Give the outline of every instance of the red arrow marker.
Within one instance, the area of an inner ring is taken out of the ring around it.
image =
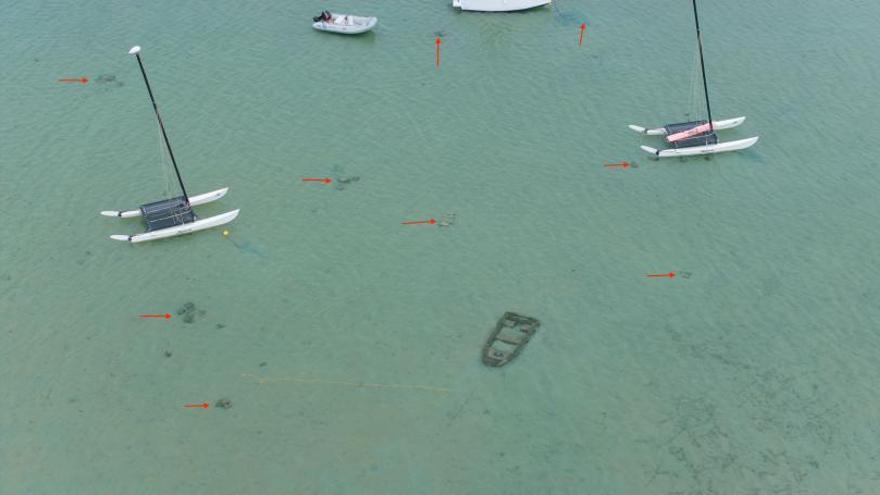
[[[58,80],[58,82],[67,83],[80,83],[84,85],[88,83],[88,78],[84,77],[80,77],[82,78],[63,78]]]
[[[204,403],[200,404],[187,404],[183,407],[188,408],[202,408],[206,409],[209,407],[209,403]]]
[[[605,164],[604,166],[607,168],[621,168],[626,169],[631,167],[633,165],[626,161],[625,162]]]
[[[333,181],[332,180],[331,178],[303,178],[302,181],[305,182],[317,182],[325,184],[329,184]]]
[[[439,68],[441,59],[440,48],[442,41],[440,37],[436,37],[435,41],[436,49],[435,63],[435,67]]]
[[[172,316],[168,313],[164,313],[166,314],[142,314],[138,316],[141,318],[159,318],[170,319],[171,317]]]
[[[662,274],[648,274],[647,277],[650,278],[669,278],[671,279],[675,277],[675,272],[668,272],[670,273]]]
[[[579,46],[581,46],[583,41],[584,33],[586,29],[586,24],[584,23],[582,23],[580,27],[579,40]]]
[[[433,225],[437,223],[435,219],[431,218],[432,219],[421,221],[412,221],[402,222],[403,225],[408,225],[425,224],[429,224]]]

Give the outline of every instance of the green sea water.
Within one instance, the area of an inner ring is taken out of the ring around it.
[[[661,142],[631,133],[626,124],[656,125],[689,119],[695,43],[690,2],[556,0],[552,6],[517,14],[461,13],[446,0],[294,2],[147,2],[4,2],[0,16],[0,494],[852,494],[880,493],[878,213],[880,176],[875,156],[880,5],[860,0],[700,2],[714,117],[748,116],[742,127],[719,134],[724,141],[760,135],[760,143],[748,151],[682,160],[651,161],[637,146]],[[226,239],[219,229],[133,247],[107,237],[142,230],[138,221],[100,217],[100,210],[133,208],[162,198],[169,187],[154,118],[136,63],[126,52],[138,43],[190,193],[230,186],[225,199],[197,209],[204,216],[242,208]],[[502,369],[482,366],[479,350],[496,321],[508,309],[539,318],[543,326],[519,358]],[[318,33],[309,20],[323,9],[380,17],[375,32],[357,38]],[[401,225],[452,213],[453,226]],[[603,163],[637,161],[638,169],[609,169]],[[196,307],[191,323],[176,311],[189,301]],[[441,67],[435,68],[434,38],[443,39]],[[308,176],[336,178],[330,186],[300,181]],[[60,84],[58,78],[85,76],[89,84]],[[168,312],[172,319],[138,319],[139,314]],[[675,279],[648,279],[645,274],[672,272]],[[583,46],[577,44],[580,22],[588,23]],[[212,407],[220,397],[232,400],[230,409]]]

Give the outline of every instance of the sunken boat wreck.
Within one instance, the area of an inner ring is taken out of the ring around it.
[[[483,347],[482,352],[482,361],[485,365],[493,367],[501,367],[517,357],[535,333],[540,325],[539,320],[512,312],[506,312],[499,320]]]

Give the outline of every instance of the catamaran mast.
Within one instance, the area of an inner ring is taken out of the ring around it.
[[[699,24],[697,11],[696,0],[692,0],[697,35],[699,48],[700,59],[704,91],[706,101],[709,124],[709,131],[713,132],[714,130],[709,100],[708,90],[703,55],[702,39]]]
[[[141,49],[140,46],[136,46],[130,49],[129,54],[135,55],[145,82],[153,108],[159,124],[163,138],[167,148],[186,203],[189,204],[189,199],[172,151],[172,149],[165,130],[163,122],[160,115],[140,56],[139,53]]]

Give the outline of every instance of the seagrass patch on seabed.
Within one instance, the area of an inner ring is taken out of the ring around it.
[[[92,79],[92,82],[105,88],[116,88],[124,86],[124,82],[118,80],[116,76],[111,74],[102,74]]]
[[[349,186],[359,181],[361,176],[346,176],[337,176],[334,181],[336,185],[335,188],[337,190],[345,190]]]
[[[205,310],[197,310],[195,304],[191,302],[187,302],[177,310],[177,315],[183,317],[183,322],[189,324],[194,323],[197,315],[201,317],[205,316],[206,312]]]
[[[441,216],[437,226],[442,227],[446,227],[451,226],[455,223],[456,219],[456,213],[452,212],[447,212]]]

